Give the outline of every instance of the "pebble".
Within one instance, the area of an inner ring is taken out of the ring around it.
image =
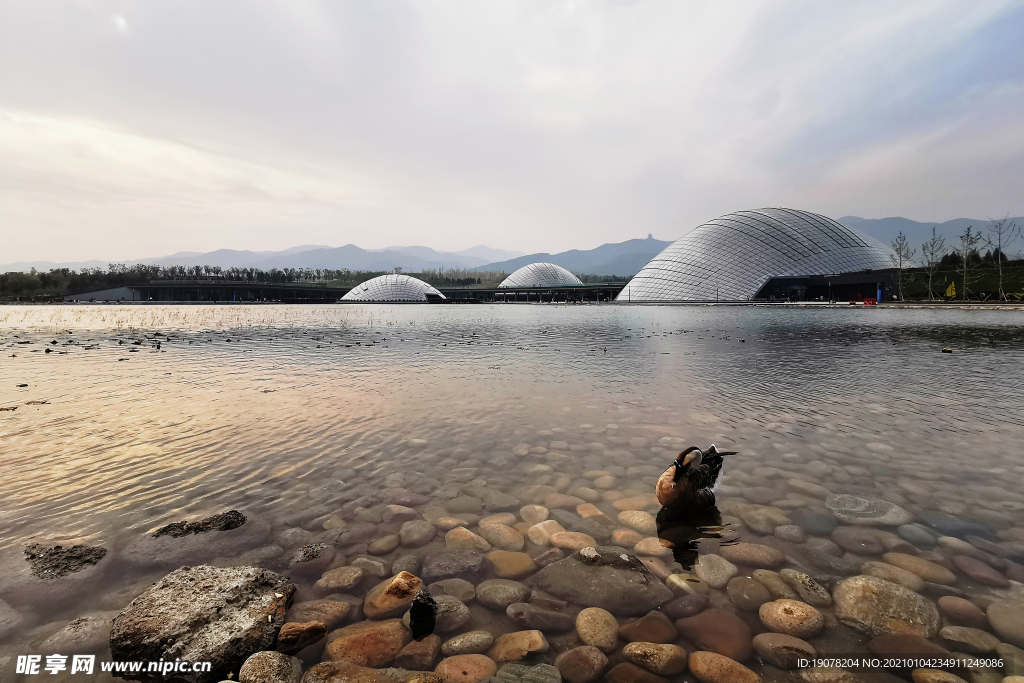
[[[447,683],[476,683],[496,673],[497,665],[492,659],[480,654],[450,656],[442,660],[433,671]]]
[[[720,555],[709,554],[700,556],[694,567],[694,574],[712,588],[720,589],[725,587],[730,579],[737,574],[738,570],[736,566]]]
[[[608,683],[668,683],[667,679],[652,673],[630,662],[623,662],[616,665],[605,674],[605,681]]]
[[[549,514],[548,508],[538,505],[529,505],[520,508],[520,516],[523,521],[531,525],[539,523],[547,519]]]
[[[789,670],[798,668],[798,660],[813,658],[817,656],[815,648],[805,641],[797,637],[780,633],[761,633],[753,637],[753,646],[758,655],[772,665],[780,669]]]
[[[900,553],[886,553],[883,557],[884,562],[919,575],[925,582],[950,585],[956,582],[956,576],[948,569],[928,560],[916,556]]]
[[[1005,642],[1020,648],[1024,648],[1024,603],[1017,603],[1006,600],[998,600],[991,602],[986,611],[987,617],[993,631],[1001,637]]]
[[[861,567],[861,571],[864,575],[873,576],[895,583],[915,592],[920,592],[924,587],[926,582],[919,576],[907,570],[888,563],[882,562],[869,561],[864,563]]]
[[[513,528],[502,523],[493,523],[486,525],[479,526],[479,536],[488,542],[494,547],[501,550],[512,552],[517,552],[523,549],[525,541],[523,535]]]
[[[520,582],[504,579],[493,579],[480,583],[476,588],[476,600],[487,607],[503,612],[513,603],[524,602],[530,594],[530,589]]]
[[[876,637],[868,641],[868,648],[875,654],[890,656],[921,655],[949,655],[949,651],[945,648],[919,636],[903,634],[896,634]]]
[[[511,579],[520,579],[530,575],[539,569],[538,564],[524,552],[513,552],[501,550],[495,550],[486,555],[487,561],[498,578]]]
[[[584,533],[565,531],[553,533],[549,536],[549,542],[552,546],[568,550],[575,551],[587,547],[593,547],[597,545],[595,539],[591,536]]]
[[[348,661],[361,666],[376,668],[389,666],[397,655],[411,639],[411,635],[400,619],[389,619],[381,621],[364,621],[341,628],[333,634],[334,639],[329,642],[325,651],[325,659]]]
[[[1006,587],[1010,585],[1009,580],[1004,576],[987,564],[975,558],[964,555],[957,555],[952,558],[953,563],[965,574],[978,583],[989,586],[1000,587]]]
[[[554,664],[563,679],[569,683],[591,683],[599,678],[607,666],[608,660],[604,653],[598,648],[591,646],[581,646],[563,652],[555,659]]]
[[[685,649],[673,644],[659,644],[648,642],[631,642],[624,647],[622,651],[623,656],[630,662],[661,676],[671,676],[684,672],[687,667],[688,654]]]
[[[931,639],[938,631],[940,616],[934,603],[901,586],[875,577],[857,576],[839,582],[832,594],[836,616],[840,622],[869,635],[876,636],[896,634],[912,634]]]
[[[513,620],[519,627],[525,630],[538,630],[544,633],[564,633],[570,631],[574,628],[575,621],[570,615],[542,608],[533,604],[520,602],[509,605],[506,611],[507,616]]]
[[[514,514],[509,512],[502,512],[479,519],[478,527],[483,527],[492,524],[499,524],[507,526],[514,525],[518,520]]]
[[[480,536],[463,527],[458,527],[448,532],[445,536],[445,543],[446,547],[452,550],[465,550],[483,552],[491,550],[491,544]]]
[[[471,496],[459,496],[449,500],[444,503],[444,507],[450,512],[455,514],[466,513],[479,514],[484,511],[484,502],[479,498]]]
[[[827,590],[808,575],[789,568],[781,570],[780,575],[798,594],[802,600],[815,607],[826,607],[832,605],[832,597]]]
[[[403,669],[419,671],[427,671],[431,670],[440,651],[442,641],[439,636],[431,634],[418,641],[414,640],[407,644],[397,655],[394,662],[395,666]]]
[[[801,526],[794,524],[788,525],[781,525],[774,528],[773,535],[785,541],[793,543],[802,543],[806,541],[807,537],[807,533]]]
[[[454,578],[440,581],[430,584],[427,588],[428,593],[434,597],[445,595],[453,597],[464,602],[471,600],[475,597],[475,588],[472,583],[463,579]]]
[[[559,493],[551,493],[546,496],[544,500],[544,504],[547,508],[552,509],[558,508],[568,510],[574,510],[578,505],[588,502],[583,499],[575,496]]]
[[[797,599],[800,597],[796,591],[779,573],[769,570],[760,569],[754,571],[751,576],[760,583],[765,586],[774,598]]]
[[[976,628],[985,628],[989,625],[984,611],[979,606],[968,600],[954,596],[941,596],[937,602],[938,608],[947,619],[955,625],[970,626]]]
[[[367,548],[367,552],[372,555],[385,555],[390,553],[396,549],[400,543],[400,537],[396,534],[389,534],[378,539],[369,544]]]
[[[633,548],[634,552],[638,555],[653,557],[667,558],[672,556],[672,544],[664,539],[653,537],[646,537],[637,542]]]
[[[293,604],[286,615],[286,621],[298,623],[317,622],[323,624],[326,629],[332,629],[346,619],[353,608],[349,603],[330,599],[323,599]]]
[[[478,581],[484,573],[484,555],[473,551],[458,551],[446,549],[441,551],[429,554],[424,559],[420,576],[424,581],[431,582],[451,578],[461,578],[474,582]]]
[[[785,562],[785,554],[777,549],[769,546],[751,543],[740,542],[738,543],[722,545],[719,550],[721,556],[730,562],[759,568],[772,569],[779,567]]]
[[[661,609],[669,618],[675,620],[696,615],[708,607],[710,600],[708,596],[704,594],[689,594],[670,601],[664,604]]]
[[[638,495],[620,498],[614,501],[612,505],[615,509],[621,511],[644,510],[659,506],[656,498],[650,495]]]
[[[616,529],[612,535],[612,542],[614,545],[626,548],[633,547],[645,538],[642,534],[632,529]]]
[[[470,519],[466,519],[473,516],[469,515],[466,515],[459,517],[452,517],[444,516],[433,519],[429,522],[433,524],[439,529],[446,532],[460,526],[467,527],[471,526]]]
[[[688,662],[690,671],[701,681],[705,683],[761,683],[761,677],[735,660],[725,656],[711,652],[698,651],[691,654]]]
[[[763,584],[752,578],[736,576],[728,582],[726,589],[727,594],[734,604],[747,611],[757,611],[762,604],[773,600],[771,593]]]
[[[696,594],[707,594],[710,590],[708,584],[696,576],[684,573],[682,574],[672,574],[666,579],[666,583],[675,596],[682,596]]]
[[[899,526],[896,531],[899,536],[915,546],[925,548],[931,548],[935,546],[937,541],[936,534],[920,524],[912,523]]]
[[[700,649],[714,652],[739,661],[744,661],[752,655],[752,636],[749,626],[741,619],[732,613],[712,607],[694,616],[677,620],[675,625],[680,634]]]
[[[564,532],[566,530],[556,521],[551,519],[532,525],[527,532],[527,536],[534,544],[543,546],[550,545],[550,538],[552,534]]]
[[[975,628],[963,626],[946,626],[939,631],[940,638],[947,643],[952,651],[978,654],[994,652],[996,647],[1000,644],[999,638],[985,631]]]
[[[296,658],[279,652],[269,651],[260,651],[248,657],[238,671],[238,683],[299,683],[302,673],[302,662]]]
[[[321,622],[284,623],[279,632],[276,647],[277,651],[291,655],[296,654],[306,647],[318,642],[327,635],[327,627]],[[59,651],[62,648],[44,647],[49,644],[47,640],[41,647],[51,650]]]
[[[475,654],[481,654],[487,651],[493,643],[494,637],[490,632],[482,630],[474,630],[456,636],[444,642],[441,647],[441,653],[446,657],[458,655]]]
[[[404,547],[410,548],[419,547],[428,543],[433,539],[436,533],[436,528],[430,522],[423,520],[411,520],[403,523],[400,529],[399,534],[400,543]]]
[[[824,626],[824,617],[817,609],[805,603],[792,600],[783,599],[762,604],[758,612],[761,621],[770,631],[804,639],[811,638],[818,634]]]
[[[657,525],[653,516],[649,513],[638,510],[626,510],[619,513],[617,516],[618,521],[624,525],[646,536],[657,536]]]
[[[547,652],[550,646],[543,634],[536,630],[528,630],[503,634],[497,638],[486,655],[496,662],[517,661],[534,652]]]
[[[603,609],[594,607],[590,607],[580,611],[576,618],[575,624],[577,633],[584,644],[595,647],[605,653],[609,653],[615,650],[618,640],[619,623],[613,614]]]
[[[820,535],[822,536],[831,534],[837,525],[836,520],[830,515],[825,514],[812,511],[805,508],[799,508],[789,512],[793,523],[801,527],[809,534]]]
[[[363,605],[363,613],[369,619],[383,619],[400,615],[407,611],[415,599],[421,587],[421,579],[407,572],[403,572],[378,584],[367,593]]]
[[[326,592],[343,591],[347,591],[359,584],[363,577],[365,571],[358,567],[348,566],[346,567],[341,567],[327,571],[322,576],[315,584],[316,588]]]
[[[646,615],[634,621],[619,626],[618,631],[619,637],[628,642],[669,643],[677,639],[680,634],[667,616],[659,611],[651,611]]]
[[[831,540],[845,550],[862,555],[882,554],[885,550],[880,541],[874,534],[874,529],[850,526],[838,526],[831,535]]]
[[[963,538],[970,536],[978,536],[984,538],[993,536],[991,528],[984,524],[968,521],[952,515],[936,511],[924,511],[917,516],[917,521],[937,531],[942,535]]]
[[[914,515],[907,510],[893,503],[881,499],[861,497],[847,494],[833,494],[826,499],[825,503],[830,512],[838,519],[849,524],[883,526],[897,526],[909,523],[914,520]]]

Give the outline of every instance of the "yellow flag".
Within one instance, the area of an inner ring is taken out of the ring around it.
[[[956,294],[955,282],[950,282],[950,284],[946,291],[946,297],[954,297]]]

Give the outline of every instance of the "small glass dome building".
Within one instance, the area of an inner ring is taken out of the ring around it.
[[[663,302],[767,299],[780,290],[808,292],[816,288],[824,292],[829,279],[844,274],[865,273],[859,278],[873,286],[863,288],[874,296],[874,282],[886,278],[878,272],[891,270],[890,249],[875,239],[819,214],[787,208],[767,208],[731,213],[704,223],[671,244],[639,271],[615,299],[620,302]],[[848,275],[845,280],[856,280],[858,276]]]
[[[541,262],[527,265],[520,268],[504,279],[497,287],[501,288],[521,288],[583,286],[582,281],[566,269],[551,263]]]
[[[357,285],[342,297],[341,301],[390,302],[426,302],[431,298],[445,299],[444,295],[427,283],[408,275],[400,274],[389,274],[373,278]]]

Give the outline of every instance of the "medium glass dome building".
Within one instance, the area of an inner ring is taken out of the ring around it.
[[[566,269],[551,263],[541,262],[527,265],[516,270],[502,281],[497,287],[502,288],[564,287],[569,286],[583,286],[582,281]]]
[[[444,295],[427,283],[408,275],[400,274],[389,274],[373,278],[357,285],[342,297],[341,301],[392,302],[426,302],[432,298],[445,299]]]
[[[704,223],[670,245],[639,271],[617,297],[618,302],[747,300],[777,298],[823,298],[828,290],[829,298],[863,289],[863,296],[875,297],[891,278],[891,274],[878,272],[891,270],[890,249],[875,239],[819,214],[786,208],[767,208],[731,213]]]

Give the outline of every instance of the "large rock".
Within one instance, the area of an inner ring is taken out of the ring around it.
[[[196,530],[186,534],[177,536],[170,532],[160,533],[167,528],[178,528],[170,524],[154,532],[140,535],[122,551],[120,558],[131,565],[140,567],[159,566],[169,567],[207,562],[215,559],[236,556],[247,550],[264,546],[269,542],[272,530],[270,524],[262,519],[250,516],[239,526],[223,525],[207,525],[211,518],[199,522],[183,523],[198,525],[190,528]]]
[[[885,526],[899,526],[913,521],[914,517],[912,513],[897,505],[881,499],[867,498],[845,494],[832,494],[826,501],[826,507],[840,520],[849,524]]]
[[[90,547],[72,542],[62,542],[46,545],[34,544],[24,548],[12,548],[0,553],[0,599],[15,606],[45,602],[61,601],[65,596],[86,590],[91,583],[99,579],[104,571],[112,562],[112,555],[103,548]],[[3,629],[3,619],[0,613],[0,629]]]
[[[278,652],[262,651],[254,654],[245,661],[238,673],[238,683],[299,683],[302,672],[302,662],[296,658]]]
[[[255,652],[272,649],[295,588],[288,580],[268,570],[251,567],[220,568],[201,566],[181,568],[170,573],[130,603],[114,620],[110,636],[111,657],[116,660],[143,661],[176,660],[212,662],[211,671],[206,673],[177,673],[165,680],[195,683],[223,680],[228,673],[237,671],[244,661]],[[125,678],[142,678],[137,675],[121,674]]]
[[[365,621],[347,626],[331,634],[332,640],[327,644],[324,660],[343,660],[366,667],[377,668],[389,666],[398,654],[412,639],[411,632],[405,627],[400,619],[390,619],[381,621]]]
[[[93,654],[104,651],[108,646],[113,619],[117,616],[117,612],[110,611],[106,612],[95,612],[84,615],[74,620],[64,628],[47,638],[40,646],[41,650],[53,653],[84,653]]]
[[[582,548],[570,556],[545,567],[532,578],[533,582],[544,591],[570,602],[589,607],[599,607],[619,616],[639,616],[657,608],[673,597],[671,591],[645,568],[640,560],[618,548],[610,547]]]
[[[905,634],[933,638],[939,630],[940,616],[935,604],[910,590],[891,582],[871,576],[855,576],[838,583],[833,592],[833,599],[836,617],[843,623],[871,636]]]

